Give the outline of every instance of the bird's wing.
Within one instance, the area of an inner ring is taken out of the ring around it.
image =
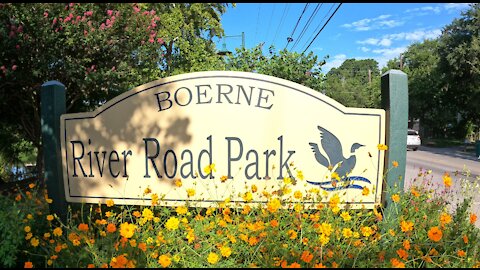
[[[314,153],[315,157],[317,161],[318,162],[322,165],[328,168],[329,167],[329,163],[327,159],[321,153],[319,149],[317,144],[315,143],[309,143],[310,146]]]
[[[318,126],[319,131],[320,129],[321,135],[321,143],[323,148],[327,154],[329,158],[331,165],[334,166],[338,163],[344,160],[342,148],[342,146],[340,142],[337,137],[324,128]]]

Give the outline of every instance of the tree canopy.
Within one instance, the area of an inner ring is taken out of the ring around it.
[[[0,122],[3,128],[9,128],[17,133],[19,138],[31,142],[33,146],[41,150],[40,129],[40,90],[43,83],[52,80],[56,80],[64,84],[67,90],[67,112],[75,112],[91,110],[120,93],[147,82],[175,73],[192,71],[222,66],[222,62],[215,54],[215,48],[212,38],[223,36],[223,30],[220,23],[221,16],[226,10],[227,4],[219,3],[146,3],[142,4],[124,3],[15,3],[5,4],[1,3],[0,8],[0,88]]]

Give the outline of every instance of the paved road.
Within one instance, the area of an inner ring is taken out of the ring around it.
[[[480,184],[480,161],[475,157],[475,153],[463,151],[462,147],[442,148],[437,148],[422,146],[416,151],[408,150],[407,157],[405,179],[405,189],[409,188],[413,183],[418,184],[424,182],[430,181],[433,188],[439,192],[445,190],[442,177],[445,172],[449,173],[452,179],[452,186],[451,190],[452,202],[452,207],[455,207],[455,200],[464,198],[461,192],[461,185],[462,179],[468,179],[469,183],[476,183]],[[474,192],[474,202],[472,206],[472,210],[478,217],[476,224],[480,228],[480,187],[476,190],[469,188],[470,192]],[[467,178],[467,170],[470,170],[470,176]],[[431,169],[431,173],[426,173]]]

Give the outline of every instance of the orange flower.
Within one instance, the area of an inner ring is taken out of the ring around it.
[[[436,226],[434,226],[429,230],[428,235],[429,239],[435,242],[437,242],[441,240],[442,236],[443,235],[441,230]]]
[[[400,248],[400,250],[399,248],[396,252],[401,259],[406,260],[408,259],[408,255],[407,251],[404,251],[406,250]]]
[[[462,250],[458,250],[460,251],[457,251],[457,255],[461,257],[465,257],[466,256],[466,252]]]
[[[165,255],[161,255],[159,258],[158,262],[160,263],[162,267],[166,268],[167,267],[171,264],[171,260],[169,256]]]
[[[95,265],[93,264],[89,264],[88,263],[87,268],[95,268]]]
[[[142,243],[144,242],[140,243],[137,245],[138,248],[144,252],[146,252],[147,247],[146,243]]]
[[[400,201],[400,196],[397,194],[393,194],[391,197],[392,200],[397,203],[398,202]]]
[[[313,268],[328,268],[326,266],[321,263],[316,263],[318,264],[314,264]]]
[[[270,224],[272,227],[277,227],[279,224],[277,220],[272,220],[271,219]]]
[[[308,251],[303,251],[302,255],[301,256],[301,260],[307,263],[311,263],[310,262],[313,258],[313,254],[312,254]]]
[[[81,231],[86,231],[84,232],[88,231],[89,227],[88,229],[88,224],[81,223],[78,225],[78,229]]]
[[[409,250],[410,248],[410,241],[408,240],[404,240],[403,243],[403,247],[406,249],[404,250]]]
[[[470,223],[473,224],[476,222],[477,218],[476,214],[472,213],[470,215]]]
[[[396,268],[405,268],[405,264],[397,259],[396,258],[392,258],[390,261],[393,267]]]
[[[447,213],[442,213],[440,217],[440,221],[442,226],[451,222],[452,220],[451,216]]]
[[[106,232],[112,233],[116,231],[116,229],[117,229],[115,224],[111,223],[110,222],[107,226],[106,230],[108,231]]]
[[[414,188],[412,188],[411,191],[412,195],[416,197],[419,197],[420,195],[418,191]]]
[[[114,205],[114,201],[111,199],[109,199],[106,201],[107,207],[112,207]]]
[[[368,187],[364,186],[366,187],[363,187],[362,191],[362,195],[365,196],[367,196],[369,194],[370,190],[369,191]]]
[[[399,163],[396,161],[392,161],[393,168],[394,166],[395,168],[398,167]]]
[[[24,268],[33,268],[33,263],[29,261],[27,261],[26,263],[25,261]]]
[[[465,234],[463,237],[463,240],[466,245],[467,243],[468,245],[468,238]]]

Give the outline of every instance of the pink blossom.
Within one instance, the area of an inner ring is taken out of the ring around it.
[[[92,16],[93,12],[94,11],[87,11],[83,14],[86,16]]]
[[[23,26],[20,25],[17,29],[18,34],[19,33],[23,32]]]
[[[152,36],[149,40],[150,43],[154,43],[154,38]]]
[[[164,42],[162,38],[157,38],[157,43],[163,44]]]
[[[57,18],[54,18],[52,25],[55,25],[57,22]]]
[[[69,7],[73,7],[74,5],[74,3],[70,3],[69,6]]]
[[[107,14],[108,16],[112,16],[113,12],[113,10],[107,10]]]
[[[151,10],[150,13],[150,15],[155,15],[156,11],[155,10]]]
[[[9,38],[13,38],[15,36],[15,32],[14,31],[10,31],[9,34]]]
[[[47,11],[44,12],[44,17],[48,17],[48,15],[49,15]]]
[[[149,12],[147,11],[145,11],[144,10],[143,15],[149,15]]]
[[[104,30],[105,28],[105,23],[102,23],[100,27],[101,30]]]
[[[116,67],[114,65],[111,70],[111,71],[115,71],[116,69]]]
[[[3,64],[0,68],[5,74],[6,68]]]
[[[17,44],[15,47],[16,49],[20,49],[20,45]]]
[[[12,68],[13,72],[14,71],[17,69],[17,65],[13,65]]]
[[[137,13],[140,11],[140,7],[139,9],[136,5],[134,7],[133,5],[134,12]]]
[[[84,36],[87,36],[88,35],[88,31],[86,30],[84,30]]]

